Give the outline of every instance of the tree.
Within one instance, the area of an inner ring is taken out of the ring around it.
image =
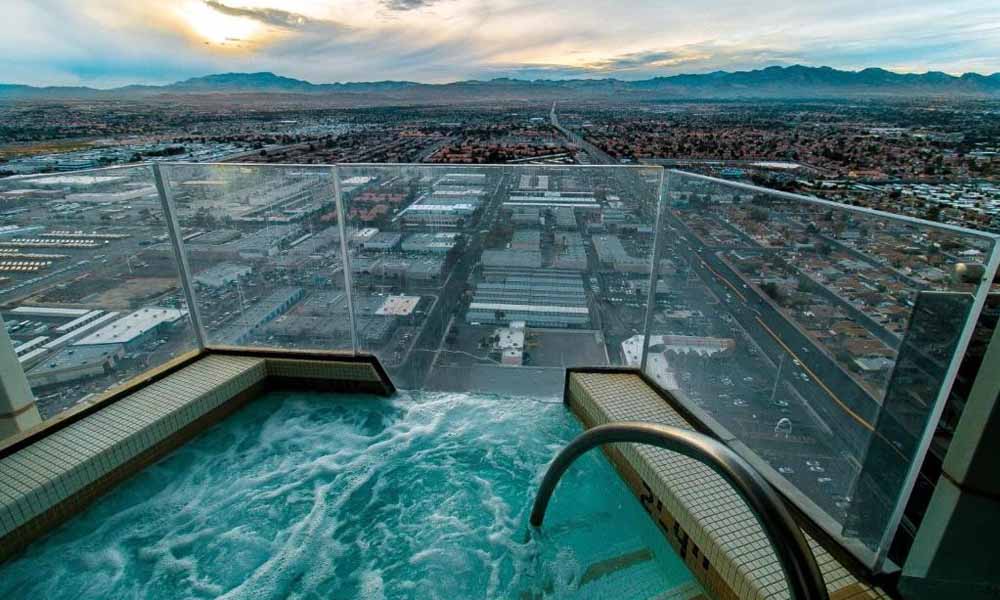
[[[784,294],[779,286],[773,282],[767,282],[761,285],[761,289],[772,299],[780,304],[783,300]]]
[[[750,216],[751,219],[757,222],[767,222],[769,218],[768,210],[759,207],[755,207],[751,209]]]

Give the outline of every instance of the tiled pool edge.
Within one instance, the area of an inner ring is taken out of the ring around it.
[[[719,600],[789,598],[783,574],[767,539],[756,520],[734,490],[709,468],[691,459],[657,448],[627,444],[604,446],[604,452],[648,513],[656,521],[667,540],[707,591]],[[655,393],[637,373],[619,370],[567,372],[565,402],[587,428],[612,421],[635,420],[654,422],[690,429],[697,429]],[[807,535],[833,600],[888,598],[885,593],[858,580],[818,543]]]
[[[375,360],[369,357],[311,356],[306,354],[226,352],[204,352],[193,359],[186,359],[163,376],[147,380],[100,405],[89,407],[74,419],[33,433],[17,444],[3,448],[0,465],[0,562],[7,560],[52,529],[78,513],[118,484],[245,405],[268,389],[305,388],[320,391],[351,391],[386,395],[395,390]]]

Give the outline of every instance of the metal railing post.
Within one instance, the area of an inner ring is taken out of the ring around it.
[[[531,527],[541,528],[549,501],[561,477],[575,460],[593,448],[612,443],[632,443],[650,445],[672,451],[699,461],[709,467],[731,485],[748,505],[767,536],[784,571],[792,600],[829,600],[828,592],[821,572],[806,539],[780,497],[759,473],[731,449],[715,439],[693,431],[652,423],[622,421],[596,426],[579,435],[558,454],[548,468],[535,499],[530,518]]]
[[[651,260],[651,268],[646,302],[647,302],[643,326],[643,344],[640,365],[640,370],[645,373],[647,363],[653,319],[655,309],[656,289],[660,277],[659,270],[659,263],[661,259],[664,215],[666,211],[666,192],[670,184],[670,174],[663,168],[660,173],[656,213],[656,218],[654,226],[654,239]]]
[[[160,198],[170,239],[177,262],[181,283],[188,309],[189,316],[195,335],[198,349],[203,350],[206,346],[206,335],[201,321],[199,308],[196,297],[187,256],[183,246],[183,237],[174,208],[173,200],[171,192],[165,183],[161,171],[161,165],[153,162],[152,167],[155,185]]]
[[[334,197],[337,213],[338,228],[341,245],[341,254],[348,311],[352,353],[356,355],[359,351],[358,344],[356,318],[353,300],[354,290],[352,280],[351,262],[348,247],[346,220],[347,216],[343,204],[339,167],[335,165],[332,170],[334,179],[333,183]]]

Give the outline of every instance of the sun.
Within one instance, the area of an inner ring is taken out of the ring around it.
[[[262,28],[261,24],[253,20],[244,17],[222,14],[201,1],[186,2],[180,10],[180,14],[186,24],[195,36],[207,42],[215,44],[224,44],[237,41],[250,41],[258,34]]]

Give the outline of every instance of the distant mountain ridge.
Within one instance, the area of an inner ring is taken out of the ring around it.
[[[457,100],[493,97],[553,98],[564,97],[593,97],[625,95],[643,99],[668,98],[783,98],[930,95],[1000,97],[1000,72],[989,75],[971,73],[955,76],[940,72],[917,74],[902,74],[876,68],[853,71],[797,65],[786,67],[775,66],[747,71],[673,75],[633,81],[610,78],[603,79],[529,80],[502,78],[485,81],[473,80],[442,84],[430,84],[402,81],[357,82],[318,84],[265,72],[212,74],[161,86],[135,85],[106,90],[83,87],[37,87],[22,85],[0,84],[0,99],[92,98],[113,98],[118,96],[168,94],[255,93],[308,94],[374,94],[383,99],[429,99],[443,93]]]

